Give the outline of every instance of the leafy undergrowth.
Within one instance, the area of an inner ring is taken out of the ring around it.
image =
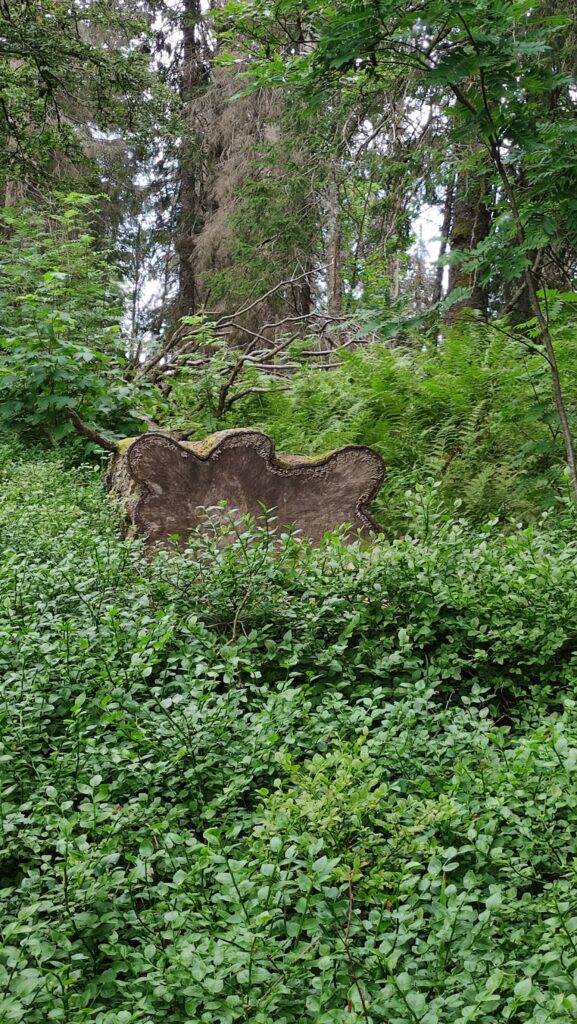
[[[242,529],[235,547],[219,552],[211,540],[192,539],[193,558],[161,553],[152,560],[122,539],[93,467],[69,468],[56,456],[23,454],[5,446],[2,450],[1,686],[2,856],[0,864],[0,1021],[112,1024],[234,1024],[416,1024],[571,1021],[577,1019],[577,704],[577,551],[572,523],[502,535],[494,527],[475,533],[431,516],[426,493],[415,498],[413,535],[366,550],[332,540],[314,552],[289,536],[273,556],[266,531]]]

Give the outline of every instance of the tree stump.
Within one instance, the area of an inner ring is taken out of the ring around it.
[[[385,468],[381,457],[369,447],[350,445],[318,458],[276,454],[273,442],[264,434],[248,429],[217,432],[201,442],[177,441],[163,434],[150,433],[120,443],[107,475],[107,488],[121,501],[127,518],[129,535],[142,534],[148,544],[186,545],[190,530],[207,525],[207,508],[212,522],[230,523],[248,513],[259,520],[270,509],[277,528],[292,526],[314,542],[320,541],[324,534],[344,524],[349,524],[351,536],[367,537],[379,528],[367,511],[367,506],[375,497],[383,481]]]

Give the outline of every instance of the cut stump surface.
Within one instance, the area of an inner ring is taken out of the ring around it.
[[[261,518],[264,509],[273,510],[276,528],[290,525],[317,543],[326,532],[348,523],[352,532],[366,537],[379,528],[367,511],[367,506],[375,497],[383,481],[385,469],[381,457],[369,447],[353,445],[341,448],[317,459],[276,454],[273,442],[264,434],[251,430],[231,430],[212,435],[202,442],[176,441],[162,434],[149,433],[120,444],[107,476],[107,487],[123,502],[131,533],[143,534],[148,543],[168,543],[176,534],[184,546],[191,530],[206,523],[206,509],[211,509],[210,516],[230,523],[231,510]]]

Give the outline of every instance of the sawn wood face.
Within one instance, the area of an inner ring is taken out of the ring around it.
[[[266,435],[250,430],[223,431],[199,444],[180,442],[159,434],[145,434],[132,443],[124,455],[130,476],[139,491],[138,499],[131,502],[131,518],[135,527],[150,543],[167,541],[176,534],[184,545],[190,531],[206,522],[206,509],[210,510],[210,517],[230,522],[232,510],[260,517],[264,509],[273,510],[276,528],[292,525],[317,543],[326,532],[348,523],[352,533],[367,536],[378,527],[365,509],[381,487],[385,471],[381,456],[366,446],[350,446],[339,449],[318,460],[295,456],[277,456],[272,442]]]

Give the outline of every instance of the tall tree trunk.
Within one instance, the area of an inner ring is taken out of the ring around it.
[[[300,316],[305,315],[310,315],[312,309],[313,301],[311,282],[311,276],[302,279],[291,286],[292,302],[295,314]],[[312,275],[312,264],[308,261],[305,270]]]
[[[18,180],[11,180],[6,182],[4,196],[4,201],[3,205],[7,207],[12,207],[18,204],[26,195],[26,184],[25,180],[22,179]]]
[[[524,276],[504,283],[503,290],[503,303],[501,309],[501,315],[508,315],[511,323],[518,325],[526,322],[534,316],[531,303]]]
[[[485,176],[465,168],[457,177],[450,240],[451,253],[465,256],[487,237],[490,229],[490,211],[485,203],[487,184]],[[477,310],[486,316],[487,312],[487,288],[480,283],[478,272],[468,270],[461,259],[450,265],[449,276],[449,295],[458,289],[468,289],[469,297],[460,299],[451,307],[447,316],[448,323],[452,323],[459,319],[465,309]]]
[[[327,220],[327,259],[328,265],[327,272],[328,312],[330,316],[338,317],[342,315],[343,309],[342,249],[342,227],[336,162],[333,157],[330,161],[328,172],[326,212]]]
[[[183,50],[181,72],[181,96],[187,130],[182,143],[180,161],[180,212],[176,243],[179,265],[179,282],[177,304],[178,316],[194,314],[201,303],[202,297],[195,265],[195,236],[199,233],[206,209],[206,187],[198,122],[198,103],[209,82],[209,59],[206,42],[198,27],[202,16],[201,0],[184,0],[182,23]]]
[[[435,305],[441,301],[443,294],[443,281],[445,268],[443,261],[448,247],[453,216],[455,185],[454,179],[451,179],[447,187],[443,210],[443,215],[439,253],[435,273],[434,285],[431,300],[432,304]]]
[[[427,267],[427,252],[421,229],[414,258],[415,262],[415,268],[413,282],[413,298],[415,313],[420,314],[430,306],[431,282]]]

